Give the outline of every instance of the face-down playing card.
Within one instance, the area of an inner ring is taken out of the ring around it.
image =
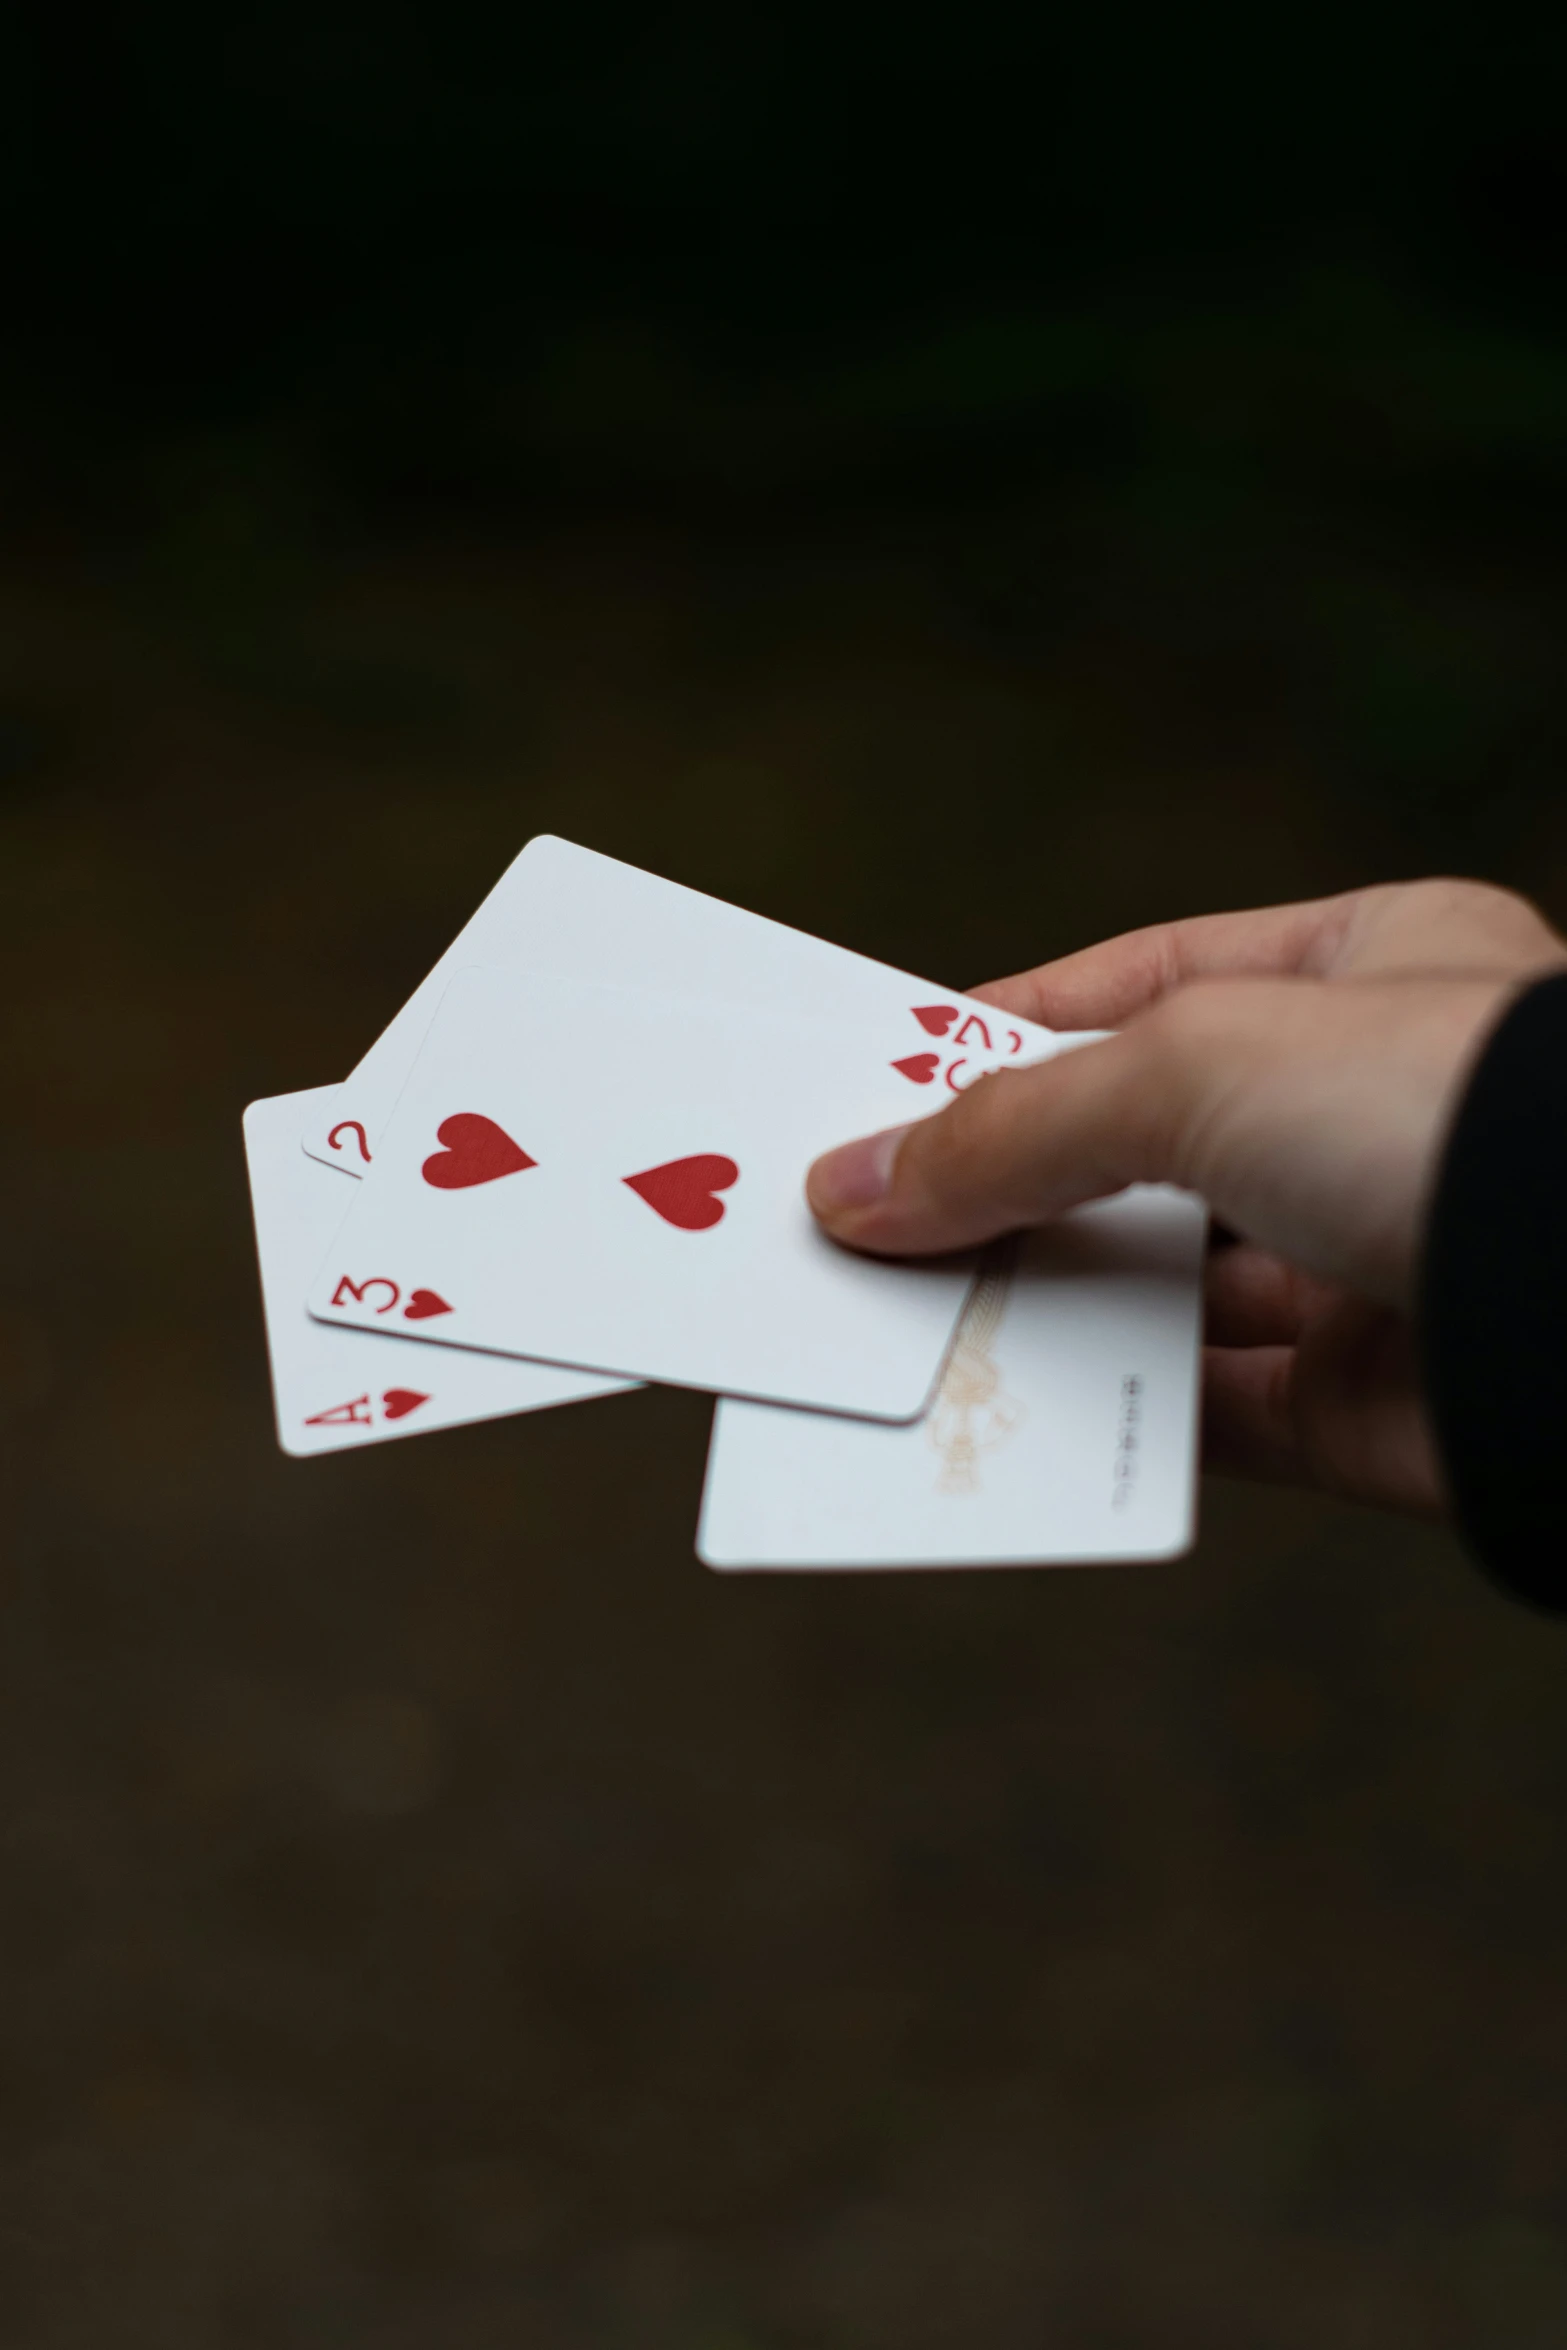
[[[877,1031],[881,1055],[909,1102],[897,1115],[911,1118],[962,1089],[984,1070],[1048,1055],[1060,1041],[1049,1031],[840,947],[546,834],[529,842],[344,1085],[327,1093],[301,1129],[305,1151],[351,1175],[364,1173],[450,979],[462,968],[481,966],[494,972],[548,970],[563,978],[725,1001],[780,1016],[866,1024]]]
[[[354,1194],[299,1150],[300,1124],[336,1089],[323,1088],[253,1102],[245,1111],[244,1126],[279,1443],[285,1452],[301,1456],[333,1452],[618,1391],[626,1384],[574,1371],[420,1344],[392,1346],[353,1330],[334,1330],[309,1318],[303,1305],[306,1290]]]
[[[1192,1540],[1206,1214],[1194,1198],[1162,1187],[1140,1187],[989,1250],[930,1410],[916,1425],[891,1427],[722,1399],[715,1415],[697,1549],[706,1564],[723,1569],[979,1566],[1148,1560],[1177,1555]]]
[[[816,1228],[802,1197],[807,1163],[828,1145],[908,1117],[908,1084],[880,1055],[880,1040],[842,1024],[777,1020],[715,1004],[580,984],[539,973],[521,980],[468,970],[453,980],[363,1183],[309,1293],[310,1313],[323,1321],[822,1409],[900,1420],[918,1413],[936,1377],[973,1275],[968,1264],[887,1264],[841,1251]]]

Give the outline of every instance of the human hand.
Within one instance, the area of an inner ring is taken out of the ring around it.
[[[1421,1402],[1411,1314],[1428,1205],[1443,1142],[1470,1066],[1510,998],[1527,978],[1567,963],[1567,946],[1525,901],[1479,883],[1433,881],[1370,889],[1312,903],[1183,921],[1139,931],[974,991],[984,999],[1058,1029],[1116,1027],[1112,1038],[973,1086],[936,1117],[826,1153],[809,1172],[807,1198],[826,1230],[849,1246],[881,1254],[932,1254],[1037,1223],[1135,1182],[1168,1181],[1201,1193],[1231,1235],[1209,1258],[1204,1450],[1209,1466],[1423,1511],[1442,1507],[1441,1473]]]

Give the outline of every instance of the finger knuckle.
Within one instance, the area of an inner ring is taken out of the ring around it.
[[[1435,876],[1409,886],[1419,909],[1433,924],[1460,925],[1471,931],[1480,929],[1504,939],[1541,931],[1546,927],[1539,909],[1521,892],[1490,882],[1455,876]]]
[[[1262,1057],[1274,1051],[1279,1027],[1296,1015],[1299,994],[1294,982],[1243,979],[1214,979],[1193,982],[1140,1023],[1143,1049],[1135,1076],[1136,1114],[1153,1156],[1174,1171],[1174,1179],[1203,1185],[1218,1137],[1225,1129],[1234,1097],[1252,1080]]]
[[[1186,1058],[1207,1052],[1218,1038],[1230,1032],[1235,1025],[1238,996],[1247,991],[1245,982],[1214,978],[1196,978],[1152,1008],[1138,1024],[1146,1045],[1162,1055]]]

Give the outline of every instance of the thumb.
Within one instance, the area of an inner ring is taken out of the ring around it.
[[[809,1204],[835,1239],[872,1253],[922,1255],[967,1245],[1047,1219],[1138,1182],[1168,1182],[1199,1192],[1231,1228],[1321,1279],[1344,1283],[1381,1302],[1408,1306],[1434,1167],[1466,1071],[1517,982],[1471,976],[1418,980],[1407,977],[1336,983],[1300,978],[1200,980],[1135,1016],[1118,1035],[1027,1068],[984,1078],[931,1120],[845,1146],[817,1161],[806,1180]]]
[[[1178,1120],[1172,1065],[1148,1046],[1150,1019],[1102,1042],[1065,1051],[1051,1060],[981,1078],[935,1117],[846,1144],[816,1160],[806,1180],[808,1204],[828,1232],[846,1245],[880,1254],[928,1254],[969,1245],[1041,1221],[1135,1182],[1177,1178],[1173,1164]]]

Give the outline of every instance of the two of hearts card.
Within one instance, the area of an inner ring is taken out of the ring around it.
[[[938,1113],[969,1085],[1094,1040],[1062,1035],[548,835],[531,841],[345,1083],[251,1104],[244,1125],[280,1441],[291,1454],[336,1451],[663,1382],[711,1392],[717,1403],[696,1549],[710,1567],[741,1570],[1012,1565],[1168,1558],[1191,1541],[1205,1214],[1194,1198],[1145,1186],[961,1258],[892,1261],[853,1254],[824,1237],[804,1203],[805,1169],[832,1144]]]

